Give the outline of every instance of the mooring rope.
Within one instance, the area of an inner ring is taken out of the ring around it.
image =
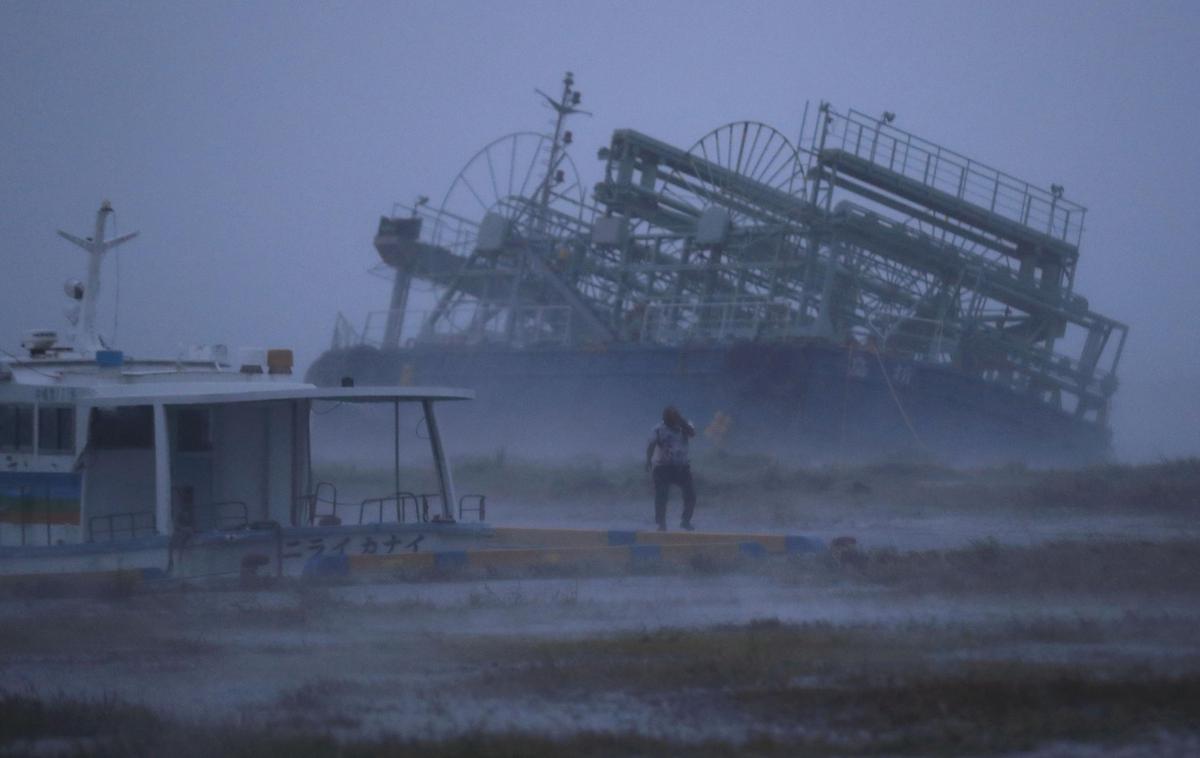
[[[920,437],[913,425],[890,379],[886,367],[877,349],[874,353],[878,363],[885,382],[905,424],[912,435],[914,440],[920,448],[927,451],[929,450]]]

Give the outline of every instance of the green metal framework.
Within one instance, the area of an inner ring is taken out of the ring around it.
[[[1061,187],[1039,188],[891,126],[891,113],[879,119],[821,104],[797,146],[772,127],[748,121],[718,127],[685,151],[632,130],[617,130],[600,154],[605,169],[589,200],[566,151],[571,139],[563,124],[579,102],[568,74],[560,99],[548,99],[557,113],[553,137],[524,133],[494,141],[470,161],[436,210],[418,202],[406,217],[382,218],[376,247],[396,278],[392,307],[357,332],[340,320],[335,344],[366,340],[391,349],[401,344],[409,289],[414,278],[433,283],[440,292],[433,310],[421,314],[412,342],[584,346],[595,343],[681,344],[818,339],[840,344],[852,341],[913,361],[946,365],[1034,396],[1083,420],[1105,423],[1128,327],[1093,311],[1073,287],[1086,209],[1063,198]],[[382,340],[372,338],[380,323],[386,323]]]

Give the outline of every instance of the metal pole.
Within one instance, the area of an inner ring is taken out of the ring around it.
[[[422,405],[430,438],[432,451],[440,483],[443,503],[443,518],[448,521],[453,521],[452,503],[454,502],[454,488],[451,471],[447,462],[433,408],[433,401],[429,399],[423,399]]]
[[[540,206],[543,211],[539,220],[539,230],[543,230],[546,217],[545,211],[549,207],[551,190],[559,158],[560,144],[565,119],[570,111],[571,105],[570,101],[573,83],[573,76],[568,72],[563,81],[563,89],[559,105],[555,107],[557,114],[554,135],[552,141],[547,172],[543,180],[540,197]]]
[[[400,490],[400,406],[398,398],[393,400],[394,412],[394,493],[398,498]]]
[[[387,315],[382,343],[382,350],[393,350],[398,349],[402,335],[411,285],[412,273],[407,265],[395,266],[394,279],[389,311]]]
[[[170,536],[172,532],[170,460],[168,430],[165,407],[160,403],[153,405],[154,442],[155,446],[155,520],[156,530],[160,535]]]

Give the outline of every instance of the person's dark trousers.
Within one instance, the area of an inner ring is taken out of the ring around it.
[[[677,484],[682,490],[684,505],[681,523],[690,524],[695,506],[696,496],[693,480],[689,465],[660,464],[653,469],[653,477],[655,488],[655,517],[658,525],[664,527],[666,523],[666,507],[669,496],[669,489],[672,484]]]

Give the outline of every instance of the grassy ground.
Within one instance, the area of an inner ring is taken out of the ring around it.
[[[458,583],[184,588],[149,592],[119,585],[85,597],[26,592],[0,599],[0,755],[385,755],[480,756],[1012,754],[1200,754],[1200,532],[1200,460],[1048,472],[1012,467],[966,472],[908,461],[857,467],[800,468],[768,459],[712,456],[696,460],[702,527],[857,535],[857,547],[748,564],[729,575],[700,564],[623,576],[496,580]],[[496,456],[460,462],[459,491],[488,493],[494,523],[552,522],[635,529],[648,520],[646,475],[638,465],[583,460],[548,466]],[[347,498],[391,491],[392,472],[326,467]]]
[[[1102,679],[1071,672],[1026,671],[1009,668],[978,669],[966,675],[897,678],[850,687],[779,686],[771,689],[728,693],[724,707],[810,725],[804,734],[788,736],[764,733],[743,741],[705,740],[686,743],[628,732],[583,732],[557,738],[522,732],[476,732],[435,740],[392,735],[369,740],[338,739],[330,735],[233,724],[215,729],[161,716],[148,709],[112,701],[44,700],[18,694],[0,699],[0,741],[12,752],[61,752],[78,755],[275,756],[540,756],[678,755],[682,751],[695,756],[838,754],[843,755],[906,754],[973,754],[1030,750],[1047,743],[1091,743],[1104,751],[1139,742],[1153,755],[1195,749],[1197,740],[1188,737],[1200,715],[1200,678],[1194,675],[1158,677],[1108,675]]]
[[[996,754],[1042,750],[1057,754],[1189,754],[1200,748],[1200,638],[1200,541],[1055,542],[1021,546],[982,540],[963,548],[935,551],[856,550],[760,563],[730,576],[685,569],[626,578],[420,585],[284,585],[253,592],[233,588],[127,594],[113,598],[9,598],[0,607],[0,753],[99,755],[574,755],[861,755]]]

